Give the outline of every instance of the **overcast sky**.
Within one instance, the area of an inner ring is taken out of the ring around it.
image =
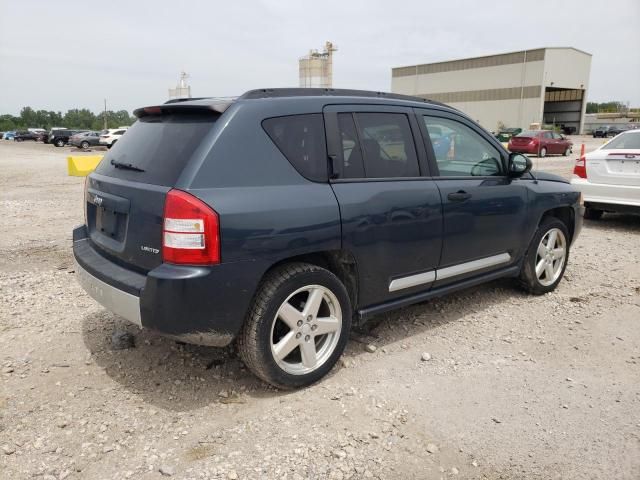
[[[166,101],[168,87],[174,87],[182,68],[189,73],[193,96],[235,96],[251,88],[298,86],[298,58],[329,40],[339,47],[334,59],[334,87],[390,90],[392,66],[431,62],[548,46],[570,46],[593,53],[589,101],[621,100],[640,108],[640,0],[572,1],[424,1],[394,0],[254,1],[138,0],[95,2],[68,0],[0,0],[0,113],[17,114],[23,106],[54,111],[84,106],[98,112],[106,96],[110,110],[127,109]]]

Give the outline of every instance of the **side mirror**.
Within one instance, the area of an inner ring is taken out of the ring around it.
[[[532,163],[530,158],[524,155],[517,153],[510,153],[508,161],[508,168],[509,176],[516,178],[520,177],[532,169]]]

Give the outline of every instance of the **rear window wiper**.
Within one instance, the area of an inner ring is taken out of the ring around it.
[[[111,159],[110,164],[117,168],[125,169],[135,171],[142,172],[146,171],[143,169],[135,166],[129,163],[127,163],[119,162],[113,159]]]

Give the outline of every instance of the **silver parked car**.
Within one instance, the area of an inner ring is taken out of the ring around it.
[[[89,148],[91,146],[95,146],[99,145],[100,132],[94,131],[90,131],[88,132],[84,132],[78,133],[70,137],[69,142],[71,145],[85,149]]]

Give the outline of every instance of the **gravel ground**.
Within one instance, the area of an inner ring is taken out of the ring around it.
[[[377,318],[366,332],[354,333],[343,360],[323,382],[298,392],[279,392],[260,383],[242,366],[234,351],[182,345],[135,328],[102,309],[79,289],[74,279],[70,235],[73,226],[82,222],[82,179],[66,177],[65,150],[46,145],[0,143],[0,478],[7,479],[236,479],[368,478],[427,479],[481,478],[494,479],[639,479],[640,471],[640,217],[607,215],[599,222],[587,222],[572,250],[565,278],[556,291],[541,297],[526,296],[508,281],[498,281],[438,300],[410,307]],[[575,156],[535,159],[535,167],[569,176]],[[115,330],[133,334],[136,348],[114,350],[110,339]],[[576,136],[576,145],[584,141],[589,150],[602,142]]]

